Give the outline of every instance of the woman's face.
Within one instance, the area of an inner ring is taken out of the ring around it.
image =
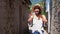
[[[39,9],[35,9],[34,11],[36,15],[37,14],[39,13]]]

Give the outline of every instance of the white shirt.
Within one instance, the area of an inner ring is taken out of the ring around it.
[[[42,22],[42,18],[41,17],[38,21],[38,18],[35,14],[33,20],[32,32],[33,32],[37,31],[41,33],[43,21]]]

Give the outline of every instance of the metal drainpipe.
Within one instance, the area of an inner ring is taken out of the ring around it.
[[[50,5],[47,6],[49,7],[48,10],[49,10],[48,13],[48,33],[50,33]]]
[[[50,2],[48,2],[48,6],[46,7],[48,7],[47,12],[48,10],[48,34],[50,34]],[[48,0],[44,0],[46,1]],[[51,0],[49,0],[49,1],[50,1]]]

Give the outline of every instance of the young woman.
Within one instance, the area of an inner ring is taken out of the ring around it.
[[[33,10],[34,14],[31,14],[31,15],[28,20],[28,22],[32,22],[33,23],[32,30],[32,34],[44,34],[42,33],[43,25],[42,27],[43,23],[43,22],[47,22],[47,20],[44,14],[43,16],[41,13],[42,10],[40,6],[38,5],[37,5],[33,7]]]

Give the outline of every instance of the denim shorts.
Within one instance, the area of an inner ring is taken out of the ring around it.
[[[32,33],[32,30],[30,30],[30,34],[37,34],[41,34],[37,31],[34,31],[36,32]],[[41,29],[42,33],[43,34],[44,34],[44,31],[42,30]]]

